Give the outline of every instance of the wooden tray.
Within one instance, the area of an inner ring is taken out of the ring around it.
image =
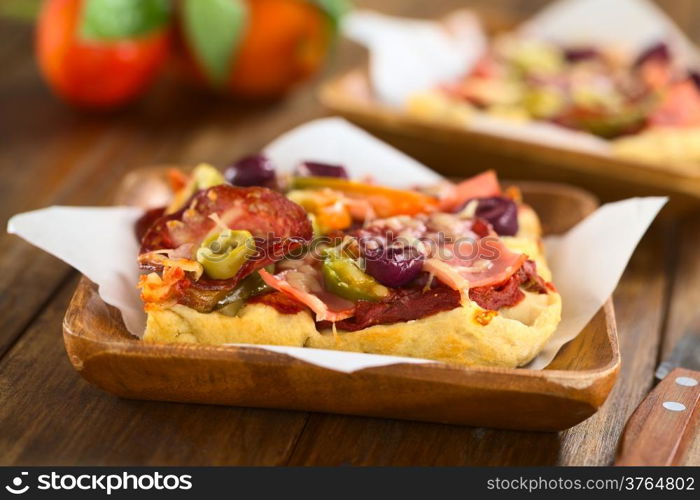
[[[572,183],[594,192],[605,200],[640,195],[672,195],[670,206],[672,212],[683,212],[700,207],[700,167],[692,165],[654,164],[631,161],[563,149],[474,131],[458,125],[408,115],[400,110],[385,106],[378,102],[372,92],[366,69],[358,68],[334,79],[322,86],[319,95],[321,102],[332,111],[361,126],[377,137],[446,175],[457,177],[464,177],[480,172],[486,164],[497,170],[502,177]]]
[[[128,334],[117,310],[105,304],[98,295],[94,284],[83,277],[70,303],[63,324],[65,346],[72,364],[86,380],[111,393],[126,398],[304,410],[395,418],[501,428],[554,431],[568,428],[591,416],[607,397],[617,376],[620,360],[612,302],[608,301],[577,338],[565,346],[546,370],[482,368],[466,368],[435,363],[423,365],[403,364],[367,369],[351,374],[334,372],[284,355],[249,347],[145,343]],[[541,215],[545,232],[551,234],[564,231],[596,208],[598,201],[585,191],[562,185],[543,183],[519,183],[525,198]]]

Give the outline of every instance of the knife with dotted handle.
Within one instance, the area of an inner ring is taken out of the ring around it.
[[[635,410],[627,423],[619,443],[617,460],[614,465],[625,466],[656,466],[681,465],[686,451],[695,438],[700,418],[700,333],[689,333],[684,336],[674,348],[670,358],[659,365],[656,372],[656,377],[660,381]]]

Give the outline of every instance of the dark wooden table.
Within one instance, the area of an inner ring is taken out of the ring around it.
[[[682,333],[694,324],[700,301],[700,219],[693,217],[683,220],[662,219],[654,225],[636,252],[614,295],[623,360],[619,381],[607,402],[596,415],[573,429],[556,434],[501,431],[399,421],[294,412],[119,400],[86,383],[73,371],[63,348],[60,323],[79,276],[71,268],[12,236],[0,234],[0,464],[204,465],[209,464],[288,465],[488,465],[609,464],[613,460],[616,443],[626,419],[652,386],[654,368]],[[39,79],[32,57],[32,29],[28,24],[0,18],[0,221],[4,224],[12,214],[53,204],[91,205],[108,203],[115,184],[131,169],[148,164],[209,162],[221,166],[242,154],[256,150],[283,131],[324,113],[314,96],[314,84],[301,89],[280,103],[261,105],[226,103],[164,81],[145,99],[129,109],[110,116],[88,115],[74,111],[52,98]],[[397,14],[437,16],[468,2],[448,1],[393,0],[382,2],[356,1]],[[694,38],[700,40],[700,5],[694,0],[670,0],[661,2],[682,27],[695,27]],[[547,2],[531,0],[484,0],[470,3],[493,12],[529,13]],[[361,62],[364,53],[343,41],[327,74],[343,70]],[[700,464],[700,447],[696,445],[686,462]]]

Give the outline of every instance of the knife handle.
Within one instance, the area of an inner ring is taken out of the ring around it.
[[[636,409],[628,421],[620,440],[617,459],[614,465],[623,466],[658,466],[679,465],[686,449],[693,441],[697,424],[700,417],[700,410],[696,411],[700,400],[700,372],[680,368],[676,368],[667,375],[647,396]]]

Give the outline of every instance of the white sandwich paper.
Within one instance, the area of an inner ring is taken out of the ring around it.
[[[278,172],[291,173],[299,163],[312,158],[317,161],[334,164],[342,164],[356,178],[360,179],[370,177],[379,184],[400,188],[409,188],[416,185],[428,185],[438,183],[442,178],[439,174],[421,164],[409,156],[393,148],[361,129],[350,125],[345,120],[338,118],[327,118],[306,123],[284,134],[263,149],[265,153],[277,167]]]
[[[370,55],[369,75],[372,87],[380,102],[393,107],[403,107],[411,95],[433,89],[440,84],[452,81],[468,73],[483,52],[487,42],[476,18],[463,10],[453,14],[470,21],[461,23],[463,34],[458,40],[453,30],[445,27],[445,22],[424,21],[380,15],[361,10],[350,13],[343,27],[345,35],[368,48]],[[652,43],[665,40],[674,54],[687,67],[700,66],[700,52],[664,12],[648,0],[562,0],[553,3],[522,25],[518,31],[526,36],[553,41],[561,44],[615,47],[623,51],[639,52]],[[476,111],[473,118],[466,126],[472,130],[496,136],[604,156],[611,155],[610,143],[590,134],[545,123],[531,122],[517,123]],[[441,33],[443,44],[437,45],[435,33]],[[439,64],[439,60],[455,61],[453,64]]]
[[[684,65],[692,66],[700,61],[698,50],[687,37],[659,7],[649,0],[563,0],[550,5],[520,27],[520,32],[528,36],[561,44],[615,47],[629,53],[636,53],[645,47],[662,40],[666,41],[671,49]]]
[[[486,38],[476,17],[468,11],[461,10],[454,13],[442,24],[428,21],[393,18],[369,11],[356,11],[347,16],[343,23],[343,30],[346,35],[370,49],[370,67],[374,88],[381,100],[389,104],[399,106],[411,95],[427,88],[431,88],[457,75],[464,74],[476,63],[486,46]]]
[[[637,243],[665,202],[666,198],[635,198],[603,206],[565,235],[547,240],[548,257],[553,273],[553,280],[561,294],[564,306],[562,322],[542,353],[531,364],[531,368],[543,368],[552,360],[562,345],[577,335],[612,293]],[[136,263],[138,248],[134,235],[134,224],[142,211],[132,207],[52,207],[13,216],[6,229],[73,266],[98,285],[103,300],[119,309],[130,333],[141,337],[145,327],[145,320],[136,285],[139,273]],[[341,119],[330,118],[313,121],[284,135],[264,149],[286,170],[298,160],[315,160],[345,164],[353,177],[371,172],[374,177],[394,186],[404,186],[435,182],[441,179],[439,175]],[[283,353],[315,365],[347,373],[371,367],[403,363],[433,363],[429,360],[280,346],[250,346]]]
[[[230,345],[259,348],[287,355],[324,368],[345,373],[351,373],[360,370],[369,368],[403,363],[414,364],[434,363],[434,361],[424,359],[361,353],[308,348],[270,345],[240,344],[230,344]]]
[[[615,289],[636,247],[650,224],[667,201],[667,197],[644,197],[605,204],[588,217],[562,236],[552,236],[545,238],[545,248],[554,283],[562,298],[562,321],[542,351],[528,367],[534,369],[542,369],[552,360],[563,345],[577,336]]]
[[[139,246],[134,233],[135,223],[144,212],[139,208],[131,207],[71,207],[53,206],[48,208],[15,215],[8,222],[7,233],[17,234],[30,243],[57,257],[79,271],[99,286],[99,293],[104,301],[120,310],[127,329],[134,335],[142,336],[146,318],[136,285],[140,273],[133,257],[138,254]]]

